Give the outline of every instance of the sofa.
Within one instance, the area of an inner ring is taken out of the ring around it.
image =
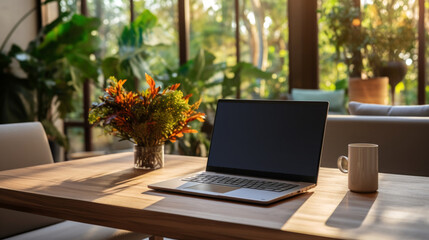
[[[345,115],[328,115],[324,144],[322,152],[321,163],[321,167],[337,167],[337,158],[342,155],[347,155],[348,148],[347,144],[360,142],[371,143],[379,144],[379,172],[423,176],[429,176],[429,117],[389,116],[367,116]]]

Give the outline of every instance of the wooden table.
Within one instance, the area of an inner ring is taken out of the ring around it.
[[[321,168],[318,186],[309,192],[268,206],[261,206],[221,200],[160,192],[147,189],[148,184],[201,170],[205,168],[206,158],[167,155],[165,167],[156,171],[134,170],[132,153],[117,154],[66,162],[0,172],[0,206],[60,218],[141,232],[174,238],[195,239],[321,239],[329,238],[348,239],[429,239],[429,178],[400,175],[380,174],[379,192],[370,194],[360,194],[349,192],[347,186],[347,176],[335,169]]]

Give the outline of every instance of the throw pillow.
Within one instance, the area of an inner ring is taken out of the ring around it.
[[[302,101],[327,101],[330,103],[329,110],[330,112],[341,113],[345,113],[344,98],[345,93],[343,89],[339,90],[331,91],[320,90],[314,89],[292,89],[292,98],[293,100]]]
[[[364,115],[387,116],[429,116],[429,105],[419,105],[397,106],[382,105],[376,104],[371,104],[356,102],[349,102],[349,108],[350,114],[355,115]]]

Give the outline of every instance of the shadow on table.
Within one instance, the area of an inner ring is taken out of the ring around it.
[[[378,195],[378,192],[372,193],[356,193],[348,191],[343,199],[329,218],[326,222],[326,225],[332,227],[344,229],[348,229],[359,228],[373,205]]]
[[[313,192],[306,192],[271,204],[265,205],[213,198],[186,194],[151,190],[141,193],[144,194],[162,197],[162,200],[159,201],[146,208],[146,210],[164,211],[172,213],[178,210],[174,208],[169,209],[169,206],[175,206],[180,205],[180,214],[194,216],[192,215],[206,216],[204,215],[223,217],[225,221],[229,221],[226,219],[240,219],[247,222],[251,225],[258,223],[261,224],[260,220],[254,221],[256,219],[266,218],[269,223],[266,227],[274,227],[281,228],[301,207],[313,194]]]
[[[51,184],[46,186],[34,187],[32,186],[30,190],[42,193],[51,194],[55,192],[59,192],[66,197],[74,197],[77,193],[81,193],[81,188],[84,187],[87,193],[85,196],[86,200],[91,201],[102,197],[111,195],[142,184],[139,180],[143,175],[150,173],[155,170],[137,170],[131,167],[117,171],[113,171],[104,173],[103,172],[95,173],[90,176],[79,176],[74,173],[70,175],[70,178],[56,183],[58,184]]]

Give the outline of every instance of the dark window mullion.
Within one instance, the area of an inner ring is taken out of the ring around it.
[[[90,106],[90,97],[91,93],[90,88],[90,80],[86,79],[84,83],[83,90],[83,106],[84,110],[83,114],[84,120],[84,133],[85,151],[92,151],[92,135],[91,126],[88,119]],[[81,14],[85,16],[88,16],[87,2],[86,0],[81,0]]]
[[[425,15],[425,0],[419,0],[419,4],[418,27],[418,95],[418,104],[425,104],[426,99],[425,92],[426,83],[425,78],[426,80],[425,67],[425,47],[426,49],[425,42],[425,27],[424,23]]]
[[[135,19],[134,4],[134,0],[130,0],[130,22],[133,22]]]
[[[179,61],[180,65],[184,64],[188,61],[189,57],[189,49],[190,27],[190,21],[189,0],[178,0],[178,15],[179,23],[178,21],[179,37]]]
[[[235,6],[234,4],[235,10],[235,19],[236,27],[235,31],[236,45],[236,62],[239,63],[240,61],[240,39],[239,16],[240,11],[239,10],[239,0],[235,0]]]

